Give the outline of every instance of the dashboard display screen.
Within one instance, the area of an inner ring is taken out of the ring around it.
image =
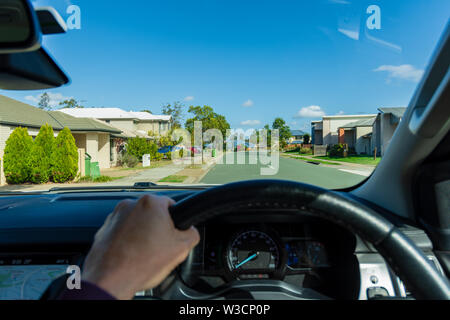
[[[12,265],[8,266],[0,266],[0,300],[38,300],[45,291],[51,282],[65,273],[68,265]]]

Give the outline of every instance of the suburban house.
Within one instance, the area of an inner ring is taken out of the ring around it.
[[[326,116],[325,115],[321,121],[311,121],[311,128],[312,144],[317,145],[334,145],[340,143],[344,143],[355,149],[356,153],[361,154],[366,154],[370,153],[371,144],[370,135],[372,131],[373,124],[377,116],[376,114],[369,114],[367,115],[348,115]]]
[[[156,115],[146,112],[141,112],[125,111],[119,108],[71,108],[69,109],[61,109],[60,111],[77,118],[93,118],[104,122],[114,127],[121,129],[127,137],[144,137],[149,139],[153,138],[147,133],[151,132],[155,136],[162,136],[168,134],[171,128],[171,116],[167,115]]]
[[[80,118],[86,118],[95,119],[113,127],[121,131],[121,133],[111,135],[111,163],[113,167],[117,164],[119,152],[127,139],[137,137],[145,138],[151,140],[158,136],[163,136],[168,134],[171,129],[172,123],[172,117],[169,115],[156,115],[146,112],[141,112],[125,111],[119,108],[71,108],[69,109],[61,109],[60,111],[73,117]]]
[[[113,127],[103,122],[94,119],[86,118],[76,118],[64,113],[57,111],[46,111],[1,95],[0,96],[0,158],[3,159],[4,152],[6,141],[14,129],[18,127],[26,127],[29,133],[33,138],[37,136],[39,130],[42,125],[49,124],[53,129],[56,136],[64,127],[68,127],[74,136],[79,153],[80,171],[83,176],[84,158],[86,152],[92,157],[92,162],[98,162],[101,169],[108,168],[111,166],[111,151],[110,140],[112,135],[121,134],[121,130]],[[5,184],[5,179],[3,172],[3,162],[1,162],[1,171],[0,184]]]
[[[371,153],[372,155],[376,147],[377,151],[377,154],[383,156],[391,140],[393,135],[399,124],[406,110],[406,107],[398,107],[394,108],[379,108],[378,110],[379,112],[373,125],[373,130],[371,142]]]
[[[305,134],[303,131],[299,130],[291,130],[291,136],[289,140],[289,144],[299,144],[303,143],[303,137]]]
[[[371,144],[372,130],[376,117],[356,121],[342,126],[337,130],[339,130],[338,137],[339,143],[347,144],[349,148],[353,148],[357,154],[371,154]]]

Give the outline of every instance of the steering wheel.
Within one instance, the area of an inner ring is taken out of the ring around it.
[[[450,284],[431,264],[418,247],[397,228],[393,224],[370,208],[340,193],[301,183],[287,181],[269,180],[256,180],[239,182],[216,187],[200,192],[182,200],[173,206],[170,211],[176,227],[184,231],[191,226],[206,222],[211,219],[245,209],[292,209],[293,214],[299,216],[307,215],[321,218],[344,227],[374,245],[390,266],[395,272],[408,286],[415,298],[424,299],[450,299]],[[263,282],[255,282],[251,284],[239,281],[231,285],[231,289],[265,291],[275,290],[279,292],[287,292],[300,298],[319,298],[321,296],[305,289],[297,290],[282,282],[268,280]]]

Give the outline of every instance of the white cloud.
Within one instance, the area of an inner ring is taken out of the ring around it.
[[[320,106],[313,106],[304,107],[300,109],[296,115],[295,114],[294,118],[319,118],[325,116],[325,112],[322,110]]]
[[[196,98],[193,96],[188,96],[184,98],[184,101],[188,102],[186,101],[192,101]]]
[[[240,124],[244,126],[253,126],[260,125],[261,123],[261,121],[257,120],[245,120],[247,121],[242,121]]]
[[[60,93],[56,93],[46,92],[49,96],[49,105],[52,109],[58,106],[60,102],[70,99],[73,97],[68,97],[64,96]],[[29,101],[37,105],[39,102],[42,95],[43,94],[40,94],[36,96],[27,96],[26,95],[25,100]]]
[[[373,70],[375,72],[388,72],[388,83],[392,78],[411,81],[416,82],[420,81],[420,80],[423,75],[424,71],[420,69],[418,69],[413,66],[408,64],[396,66],[392,65],[383,65]]]
[[[248,101],[244,102],[242,106],[245,107],[251,107],[255,104],[254,103],[253,101],[249,99],[250,100],[246,100]]]
[[[338,112],[337,115],[344,115],[345,113],[345,112],[341,110],[341,111]]]

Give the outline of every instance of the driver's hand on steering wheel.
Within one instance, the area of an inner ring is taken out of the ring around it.
[[[92,283],[105,290],[118,299],[132,299],[136,292],[153,288],[160,284],[179,264],[185,260],[191,250],[199,243],[200,237],[198,231],[193,227],[185,231],[181,231],[176,229],[168,210],[175,202],[171,198],[147,195],[136,201],[126,200],[119,203],[113,212],[107,218],[104,224],[97,233],[92,247],[86,258],[82,275],[83,280]]]

